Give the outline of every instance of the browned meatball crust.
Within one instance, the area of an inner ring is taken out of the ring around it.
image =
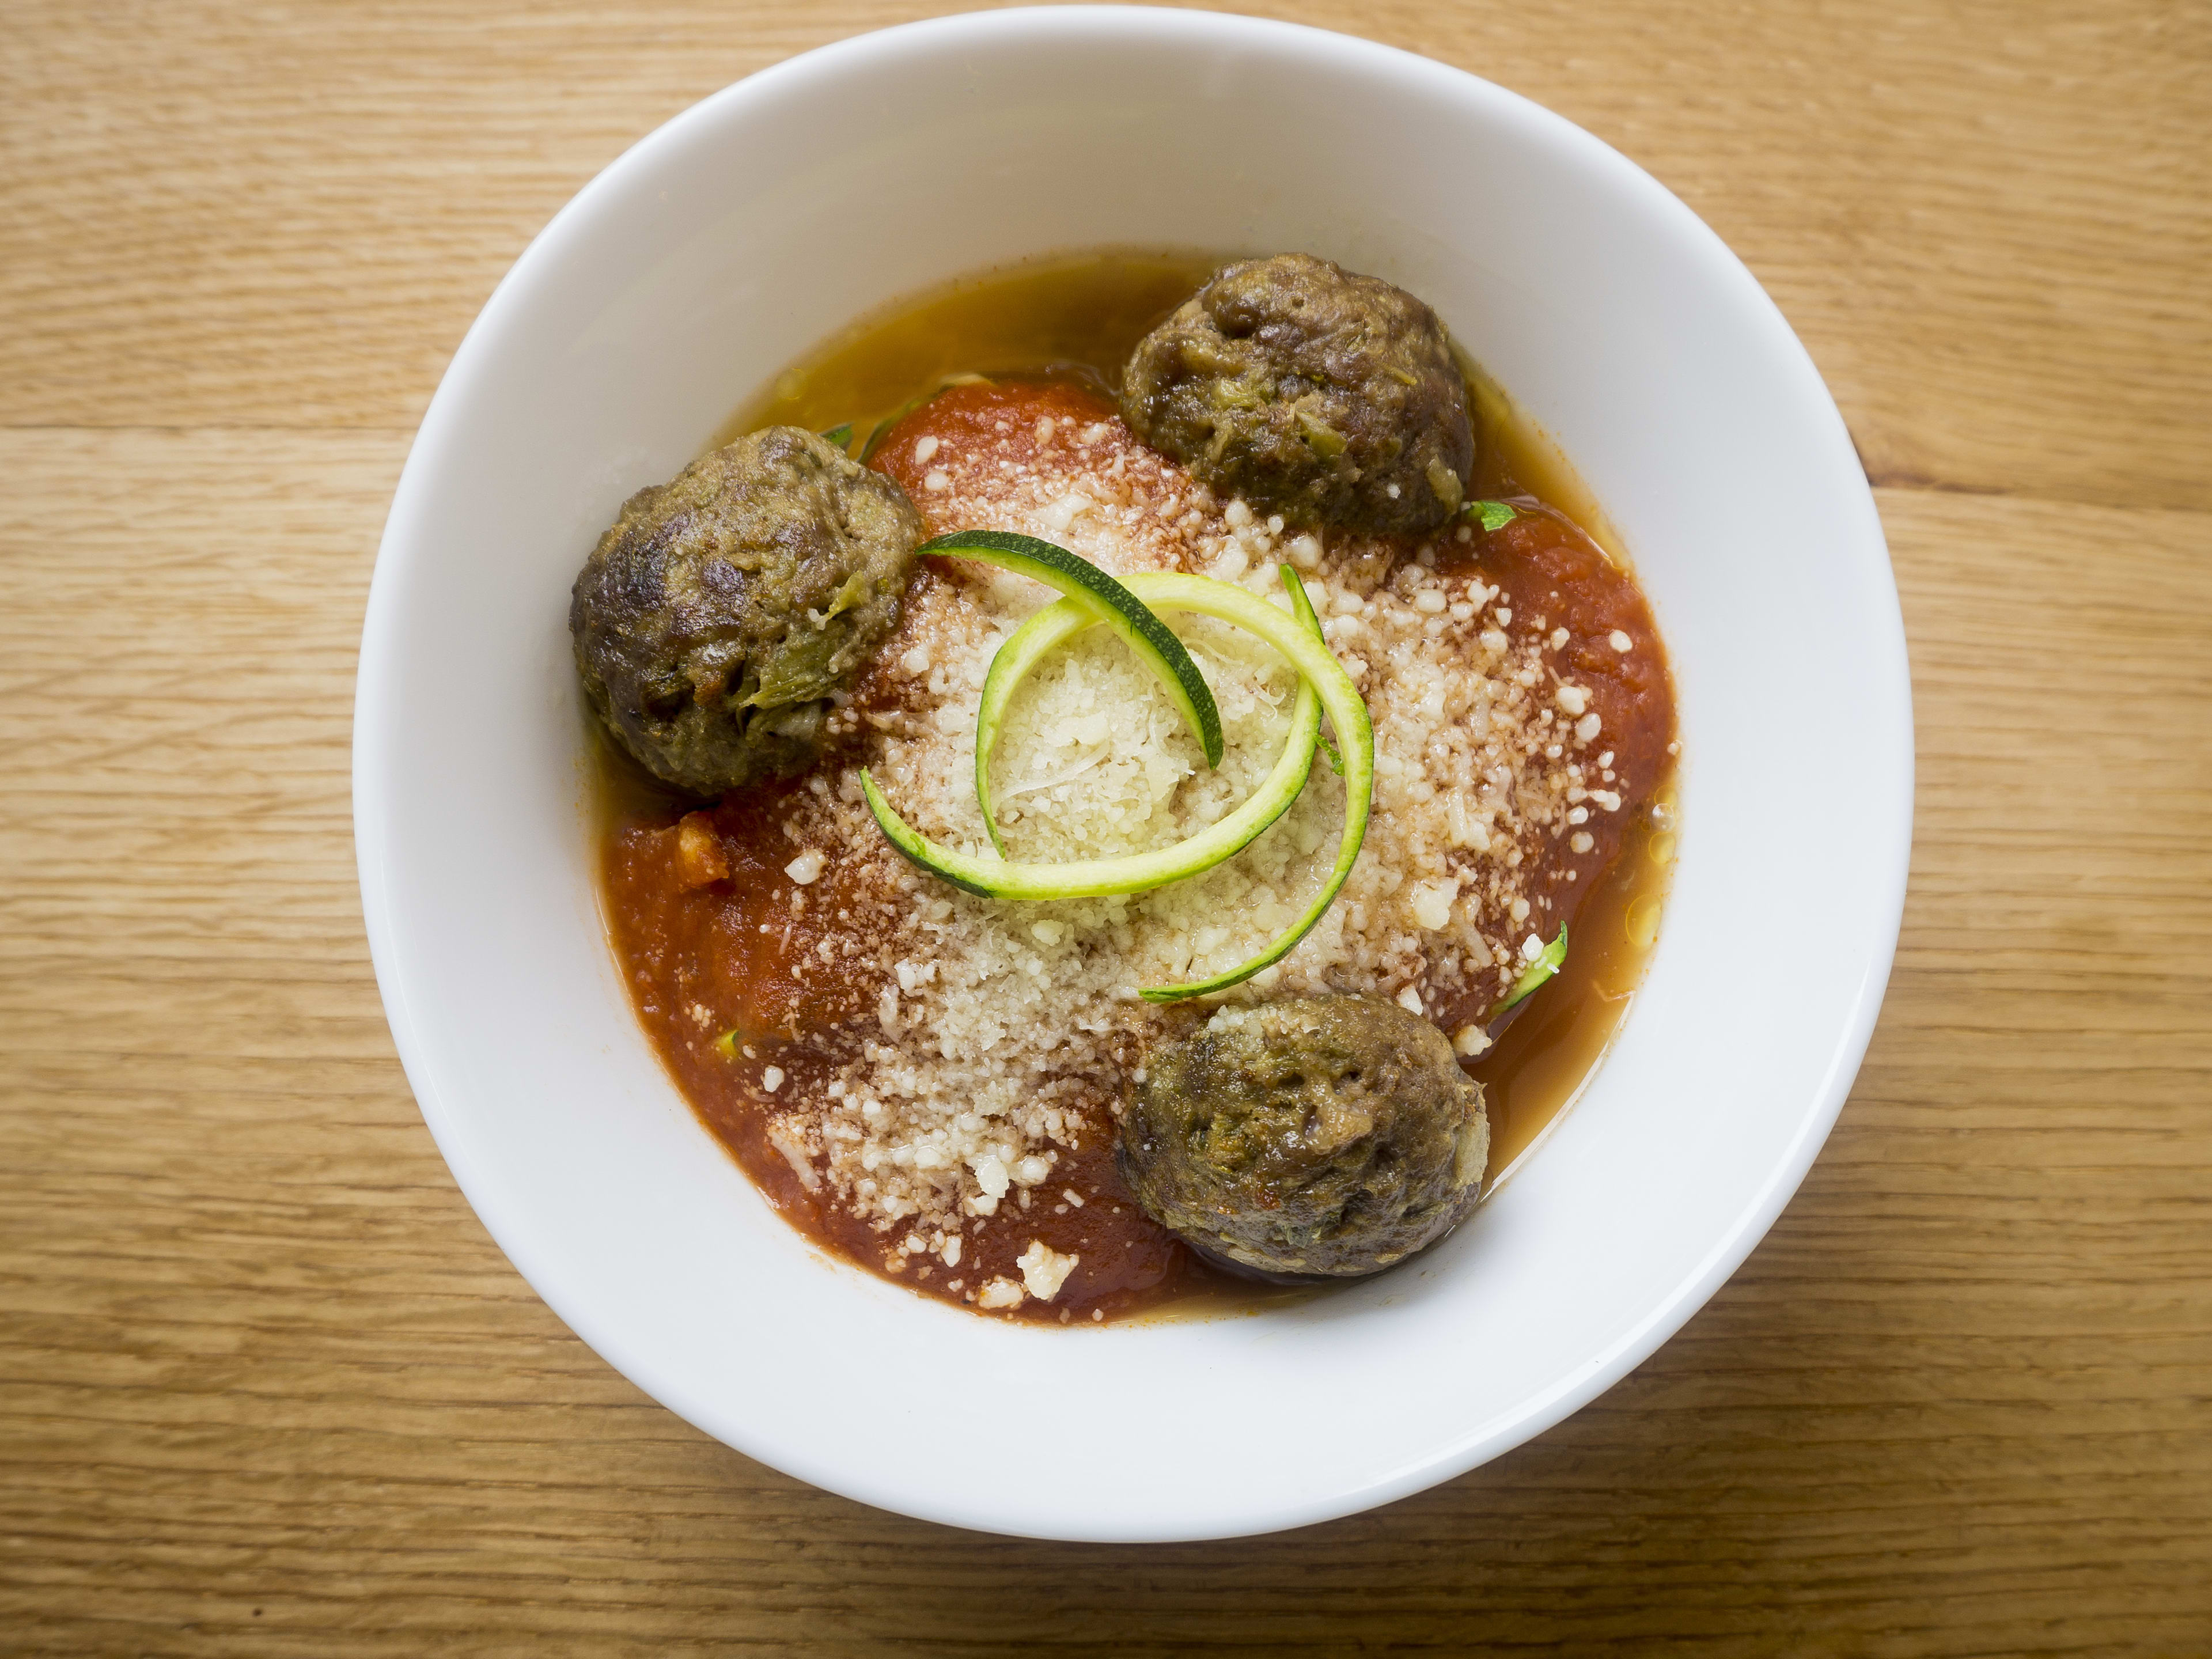
[[[1368,996],[1327,996],[1224,1009],[1186,1036],[1156,1048],[1123,1118],[1116,1156],[1121,1173],[1147,1214],[1207,1253],[1269,1275],[1352,1277],[1382,1270],[1441,1237],[1477,1203],[1490,1139],[1481,1089],[1461,1070],[1443,1032],[1395,1003]]]
[[[1125,372],[1121,408],[1130,428],[1150,446],[1182,461],[1212,488],[1295,523],[1329,525],[1375,532],[1412,532],[1437,527],[1462,505],[1475,454],[1465,384],[1437,317],[1423,301],[1378,278],[1353,274],[1308,254],[1285,254],[1227,265],[1138,346]]]
[[[896,624],[923,524],[896,483],[862,467],[817,435],[784,426],[751,434],[696,461],[672,481],[633,495],[586,563],[573,589],[570,623],[575,659],[590,702],[626,749],[660,780],[700,795],[714,795],[808,768],[819,757],[832,704]]]

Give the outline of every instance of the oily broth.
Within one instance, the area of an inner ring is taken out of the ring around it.
[[[1091,380],[1110,393],[1118,389],[1121,368],[1139,339],[1185,300],[1222,261],[1211,254],[1103,252],[1029,263],[962,279],[865,319],[780,374],[763,395],[741,406],[715,435],[714,447],[765,426],[789,423],[819,432],[848,422],[864,441],[880,422],[957,377],[1068,374]]]
[[[1470,494],[1480,500],[1528,494],[1547,503],[1571,520],[1619,566],[1628,567],[1625,543],[1578,474],[1549,436],[1517,407],[1503,388],[1467,356],[1455,349],[1455,356],[1471,394],[1470,404],[1478,434],[1478,456]]]
[[[961,377],[1072,377],[1110,392],[1133,345],[1223,262],[1218,255],[1110,252],[1036,262],[967,278],[866,319],[781,372],[764,393],[743,404],[714,438],[716,447],[764,426],[791,423],[817,431],[851,422],[858,445],[881,422]],[[1568,965],[1468,1073],[1484,1085],[1492,1127],[1486,1183],[1493,1185],[1534,1146],[1595,1072],[1641,981],[1657,930],[1673,848],[1673,788],[1666,781],[1626,830],[1619,854],[1595,882],[1574,919]],[[1557,447],[1479,368],[1462,356],[1478,429],[1477,496],[1534,496],[1571,520],[1617,564],[1625,564],[1619,537]],[[1146,1310],[1146,1317],[1208,1317],[1252,1312],[1305,1300],[1317,1291],[1237,1281],[1194,1262]],[[627,825],[672,820],[686,804],[656,784],[600,734],[594,814],[603,842]]]
[[[1139,339],[1186,300],[1231,255],[1108,250],[1038,260],[969,276],[897,303],[856,323],[779,374],[763,393],[741,405],[715,434],[709,449],[767,426],[788,423],[819,432],[848,422],[864,441],[880,422],[957,377],[1070,374],[1118,392],[1122,367]],[[1455,351],[1481,437],[1473,487],[1478,497],[1528,493],[1561,510],[1618,562],[1623,562],[1623,541],[1558,447],[1464,351]]]
[[[1568,962],[1557,977],[1504,1032],[1492,1051],[1467,1069],[1484,1085],[1492,1133],[1486,1182],[1493,1187],[1531,1150],[1595,1072],[1643,976],[1656,937],[1673,858],[1673,791],[1670,783],[1629,828],[1618,856],[1574,919]]]

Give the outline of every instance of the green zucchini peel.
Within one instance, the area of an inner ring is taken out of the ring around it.
[[[1143,854],[1055,863],[1023,862],[963,854],[928,840],[898,817],[866,769],[860,773],[864,794],[878,825],[896,848],[921,868],[979,896],[1035,902],[1091,897],[1150,890],[1201,872],[1248,846],[1295,801],[1309,774],[1319,714],[1317,702],[1307,720],[1303,754],[1295,725],[1283,758],[1260,787],[1236,811],[1200,833],[1170,848]]]
[[[866,769],[860,775],[865,796],[879,826],[896,848],[920,867],[972,893],[1000,899],[1045,901],[1150,890],[1200,873],[1246,848],[1296,801],[1309,778],[1318,739],[1322,701],[1303,676],[1284,751],[1267,777],[1237,810],[1196,835],[1168,848],[1139,854],[1054,863],[1024,862],[963,854],[928,840],[899,817]],[[1222,615],[1224,594],[1231,594],[1280,618],[1283,613],[1240,589],[1206,578],[1143,574],[1129,578],[1139,592],[1157,592],[1156,584],[1204,583],[1204,590],[1181,589],[1161,599],[1163,608]],[[1033,637],[1055,644],[1103,620],[1072,597],[1037,614],[1024,629],[1053,617]],[[1003,659],[1020,636],[1020,630],[1000,648]],[[1316,629],[1310,643],[1325,654]],[[1013,688],[1010,679],[999,706]]]
[[[977,799],[991,842],[1002,858],[1008,852],[995,818],[995,806],[990,783],[990,767],[1007,706],[1022,681],[1050,653],[1103,620],[1079,598],[1060,600],[1033,615],[1000,647],[988,669],[980,698],[975,740],[975,781]],[[1185,607],[1154,603],[1151,596],[1157,592],[1155,573],[1135,573],[1122,580],[1133,595],[1155,612]],[[1301,675],[1301,694],[1307,684]]]
[[[1294,610],[1290,616],[1240,588],[1230,588],[1243,603],[1212,613],[1260,636],[1292,662],[1317,695],[1340,746],[1346,795],[1345,819],[1336,861],[1316,896],[1297,919],[1261,953],[1232,969],[1206,979],[1140,990],[1143,1000],[1159,1004],[1219,993],[1250,978],[1285,958],[1329,909],[1355,866],[1371,808],[1375,747],[1371,722],[1358,689],[1323,641],[1316,616],[1297,572],[1286,566],[1280,571]],[[1174,585],[1209,580],[1184,576],[1163,578],[1153,603],[1172,606],[1177,602]]]
[[[1356,862],[1371,808],[1374,748],[1371,724],[1357,689],[1324,643],[1317,619],[1294,570],[1282,571],[1292,609],[1287,612],[1243,589],[1206,577],[1148,573],[1129,578],[1131,594],[1153,609],[1206,614],[1242,628],[1271,645],[1298,671],[1302,680],[1284,753],[1264,782],[1233,814],[1173,847],[1143,854],[1055,864],[1020,863],[961,854],[928,841],[897,817],[867,771],[860,778],[872,812],[892,844],[917,866],[972,893],[1004,899],[1053,900],[1146,890],[1202,872],[1241,850],[1288,809],[1305,787],[1320,744],[1320,715],[1325,711],[1341,744],[1346,793],[1345,822],[1335,865],[1310,906],[1261,953],[1232,969],[1200,981],[1143,989],[1140,995],[1152,1003],[1179,1000],[1224,990],[1262,971],[1290,953],[1333,903]],[[998,704],[1000,714],[1017,679],[1048,649],[1092,623],[1079,617],[1080,602],[1064,612],[1050,607],[1000,647],[1009,669]]]
[[[975,791],[988,836],[1002,859],[1008,855],[1005,842],[996,823],[989,777],[990,764],[1006,708],[1016,689],[1031,669],[1054,649],[1102,622],[1094,611],[1073,599],[1063,599],[1037,611],[1011,635],[994,654],[981,694],[975,737]]]
[[[1558,935],[1534,960],[1528,963],[1504,1000],[1492,1010],[1487,1018],[1492,1021],[1520,1005],[1558,973],[1566,959],[1569,937],[1567,926],[1564,922]]]
[[[1130,646],[1162,684],[1198,738],[1209,768],[1218,767],[1224,749],[1218,710],[1209,688],[1186,648],[1151,610],[1123,584],[1096,565],[1057,545],[1032,537],[994,531],[963,531],[936,538],[917,547],[916,553],[952,556],[988,563],[1041,581],[1090,610]]]

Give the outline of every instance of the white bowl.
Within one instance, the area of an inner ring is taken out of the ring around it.
[[[1074,1540],[1175,1540],[1253,1533],[1342,1515],[1417,1491],[1515,1446],[1605,1390],[1680,1326],[1744,1259],[1799,1183],[1840,1107],[1875,1019],[1895,942],[1908,858],[1912,746],[1902,625],[1875,510],[1841,420],[1804,351],[1751,276],[1689,210],[1618,154],[1554,115],[1464,73],[1355,40],[1245,18],[1160,9],[1068,9],[963,15],[868,35],[796,58],[720,93],[641,141],[564,208],[501,285],[453,360],[404,469],[377,564],[362,649],[356,726],[356,817],[367,926],[395,1039],[427,1121],[477,1212],[532,1285],[605,1359],[676,1413],[752,1457],[864,1502],[966,1527]],[[1650,978],[1594,1084],[1513,1180],[1451,1239],[1407,1270],[1265,1316],[1086,1329],[1008,1326],[921,1299],[816,1253],[773,1213],[676,1093],[633,1018],[603,933],[581,781],[584,732],[564,622],[571,579],[625,495],[681,468],[742,399],[813,343],[884,301],[997,261],[1114,244],[1317,252],[1420,294],[1573,460],[1626,538],[1674,655],[1684,742],[1680,863]]]

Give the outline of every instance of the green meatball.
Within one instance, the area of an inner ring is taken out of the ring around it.
[[[1125,372],[1121,406],[1127,423],[1147,444],[1182,461],[1209,487],[1295,523],[1331,525],[1375,532],[1415,532],[1440,526],[1463,504],[1475,448],[1465,385],[1437,317],[1424,302],[1390,284],[1305,254],[1285,254],[1224,266],[1199,292],[1139,344]]]
[[[923,522],[899,486],[808,431],[784,426],[751,434],[696,461],[672,481],[633,495],[586,563],[573,589],[570,623],[575,660],[591,704],[625,748],[660,780],[700,795],[714,795],[809,768],[820,757],[834,702],[896,625]]]
[[[1353,1277],[1381,1271],[1434,1242],[1471,1211],[1479,1198],[1490,1139],[1481,1088],[1462,1073],[1442,1031],[1393,1002],[1366,996],[1331,996],[1224,1009],[1186,1036],[1156,1048],[1123,1118],[1115,1158],[1123,1176],[1147,1214],[1210,1255],[1272,1275]]]

